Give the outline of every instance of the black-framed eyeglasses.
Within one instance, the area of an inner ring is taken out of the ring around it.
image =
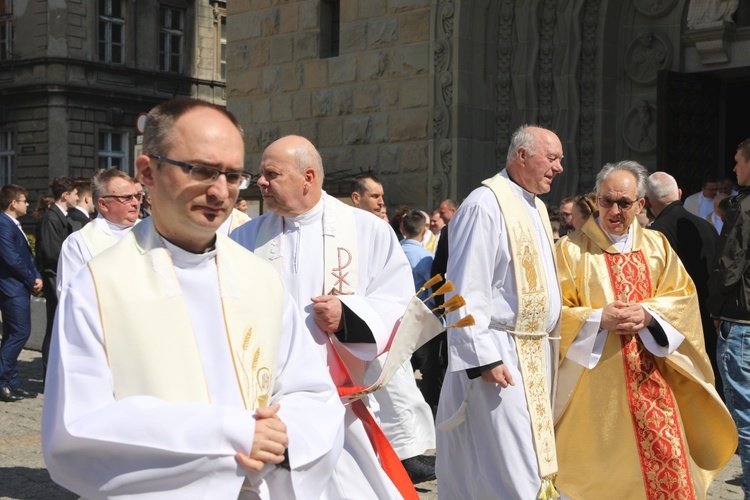
[[[141,202],[143,198],[143,193],[136,193],[128,195],[105,195],[101,198],[106,198],[115,199],[120,202],[124,204],[130,203],[134,199],[139,202]]]
[[[190,178],[195,181],[204,184],[213,184],[221,175],[225,176],[228,185],[235,187],[241,190],[246,189],[251,184],[251,176],[248,172],[230,171],[222,171],[214,168],[191,164],[175,160],[162,156],[149,153],[149,157],[158,161],[168,163],[179,167],[187,171]]]
[[[602,208],[609,209],[613,207],[613,205],[617,204],[621,211],[626,211],[632,207],[634,203],[638,202],[638,199],[634,200],[629,200],[625,198],[617,200],[610,200],[606,198],[598,197],[597,199],[598,203]]]

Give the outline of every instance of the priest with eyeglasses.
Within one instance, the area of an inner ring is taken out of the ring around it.
[[[128,174],[115,167],[98,170],[92,178],[92,192],[98,215],[94,220],[66,238],[62,245],[58,262],[56,291],[58,296],[72,278],[91,258],[117,243],[139,221],[138,217],[143,194],[138,192],[136,183]]]
[[[55,482],[85,498],[224,499],[269,499],[318,498],[329,480],[343,445],[344,409],[321,357],[309,355],[317,348],[274,268],[217,231],[250,178],[244,171],[245,152],[241,128],[235,117],[221,106],[182,96],[152,108],[145,123],[143,153],[135,161],[141,180],[152,194],[154,214],[134,227],[120,241],[92,258],[63,289],[52,341],[42,420],[42,449],[47,469]],[[137,191],[110,192],[107,203],[126,205]]]
[[[556,246],[556,260],[563,299],[560,362],[554,412],[559,473],[556,484],[562,494],[575,499],[626,498],[705,498],[707,487],[732,456],[737,444],[737,431],[714,386],[714,375],[705,350],[695,286],[663,234],[633,223],[643,206],[648,171],[636,161],[624,161],[605,165],[596,178],[597,210],[580,230],[561,238]]]

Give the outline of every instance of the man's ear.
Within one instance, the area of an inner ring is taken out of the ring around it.
[[[147,155],[141,155],[136,159],[135,164],[137,173],[136,177],[140,179],[145,186],[149,187],[153,187],[154,183],[153,178],[153,168],[151,160]]]
[[[356,191],[351,194],[351,198],[353,202],[355,207],[357,207],[359,206],[360,198],[360,193]]]

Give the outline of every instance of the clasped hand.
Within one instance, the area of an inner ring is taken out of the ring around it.
[[[256,422],[252,448],[249,454],[239,452],[235,456],[240,465],[251,471],[257,472],[261,471],[266,463],[280,464],[284,459],[284,454],[288,444],[288,438],[285,425],[277,415],[280,405],[278,404],[273,406],[259,407],[256,411]]]
[[[330,333],[338,332],[341,328],[342,323],[343,307],[340,299],[333,295],[321,295],[323,296],[312,297],[313,307],[313,317],[316,324],[320,327],[323,332]]]
[[[650,313],[640,304],[636,303],[628,303],[616,301],[603,308],[600,324],[601,328],[609,331],[613,331],[619,335],[635,334],[640,330],[650,324],[652,317]]]

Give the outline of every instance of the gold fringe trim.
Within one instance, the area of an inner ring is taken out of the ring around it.
[[[553,499],[560,498],[560,494],[556,490],[554,483],[558,475],[555,474],[542,478],[541,485],[539,492],[535,500],[549,500]]]

